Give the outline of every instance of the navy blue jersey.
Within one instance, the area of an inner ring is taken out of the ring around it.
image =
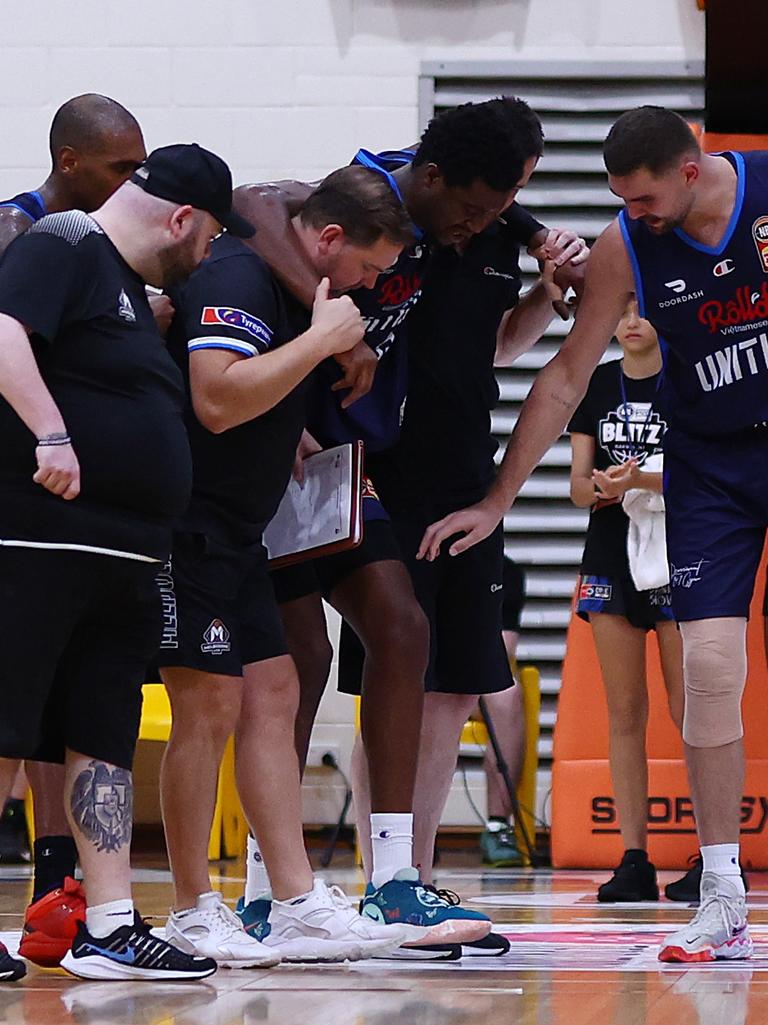
[[[739,178],[735,205],[723,239],[717,247],[703,246],[678,228],[666,235],[653,235],[641,221],[631,220],[624,210],[618,219],[633,267],[641,315],[655,326],[666,352],[665,386],[670,426],[697,435],[718,435],[737,431],[768,420],[768,152],[731,153],[722,154],[734,167]]]
[[[392,268],[380,275],[373,289],[357,289],[350,295],[362,313],[366,326],[365,341],[377,354],[379,363],[371,391],[344,411],[340,405],[345,393],[330,392],[330,386],[344,375],[335,359],[326,360],[315,374],[308,423],[311,433],[326,447],[359,439],[365,441],[368,452],[389,448],[398,438],[400,421],[400,412],[407,390],[407,354],[403,339],[406,319],[418,300],[430,249],[423,240],[404,250]],[[407,150],[374,155],[361,150],[353,162],[370,167],[376,165],[389,178],[394,189],[400,193],[388,172],[410,162],[414,153]],[[415,227],[415,234],[421,236],[420,230]]]
[[[45,203],[38,191],[30,191],[21,193],[8,200],[0,201],[0,207],[13,207],[20,210],[25,214],[34,222],[45,216],[48,212]]]

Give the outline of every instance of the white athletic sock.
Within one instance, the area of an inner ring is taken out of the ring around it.
[[[258,846],[257,840],[249,833],[247,841],[246,884],[244,901],[246,905],[269,892],[271,887],[268,873]]]
[[[372,884],[376,889],[391,880],[399,869],[412,867],[413,855],[413,813],[375,813],[370,816],[373,861]]]
[[[134,907],[132,899],[121,899],[94,906],[88,906],[86,910],[86,927],[91,936],[95,938],[105,938],[117,929],[126,925],[133,925],[134,919]]]
[[[737,885],[743,895],[744,891],[739,862],[739,843],[735,844],[722,844],[702,846],[701,851],[704,872],[709,872],[719,876],[728,878],[731,883]]]

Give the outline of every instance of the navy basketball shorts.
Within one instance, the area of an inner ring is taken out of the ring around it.
[[[392,560],[403,561],[398,543],[389,517],[375,493],[369,494],[364,493],[363,502],[364,529],[362,541],[357,547],[332,555],[300,563],[274,571],[271,575],[278,603],[283,604],[318,593],[328,598],[339,583],[358,569],[373,563]]]
[[[267,567],[266,551],[262,548],[246,549],[229,546],[202,533],[175,533],[171,560],[157,576],[163,606],[163,635],[156,662],[159,667],[184,667],[218,675],[241,676],[244,666],[287,654],[282,622]]]
[[[609,614],[623,617],[634,627],[645,630],[655,629],[657,623],[674,620],[671,604],[671,595],[669,586],[645,591],[637,591],[626,566],[623,570],[611,575],[597,575],[582,573],[579,578],[575,610],[578,617],[588,622],[592,614]]]
[[[394,528],[414,584],[416,595],[428,619],[430,627],[430,654],[425,690],[432,692],[482,695],[505,690],[514,683],[501,635],[503,627],[504,578],[503,567],[503,531],[501,525],[488,538],[456,557],[447,556],[448,543],[439,558],[433,562],[415,560],[415,555],[428,521],[406,523],[397,521]],[[354,632],[345,622],[342,629],[339,663],[339,690],[345,693],[360,694],[364,652]]]
[[[684,621],[724,617],[747,617],[768,523],[768,428],[757,427],[731,435],[705,438],[669,431],[665,440],[664,492],[665,496],[668,556],[670,564],[672,603],[676,620]]]
[[[66,749],[130,770],[139,730],[145,669],[160,641],[162,622],[160,597],[155,582],[158,564],[84,552],[0,546],[0,614],[4,640],[0,662],[0,756],[63,763]]]

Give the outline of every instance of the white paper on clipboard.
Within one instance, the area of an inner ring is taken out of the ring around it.
[[[270,562],[319,549],[356,542],[360,481],[354,446],[345,444],[312,455],[304,461],[304,482],[301,486],[292,477],[275,515],[266,528],[263,537]]]

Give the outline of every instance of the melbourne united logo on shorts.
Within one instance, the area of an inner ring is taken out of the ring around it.
[[[219,618],[212,620],[208,627],[203,633],[203,642],[201,645],[201,652],[208,654],[217,655],[231,651],[230,638],[230,632]]]
[[[648,402],[627,402],[610,411],[599,421],[598,434],[599,445],[610,454],[612,462],[619,464],[634,456],[642,466],[648,456],[661,447],[666,424]]]
[[[224,325],[241,331],[259,340],[268,346],[272,343],[273,332],[263,321],[240,309],[229,307],[219,307],[205,306],[202,311],[201,324],[206,325]]]

